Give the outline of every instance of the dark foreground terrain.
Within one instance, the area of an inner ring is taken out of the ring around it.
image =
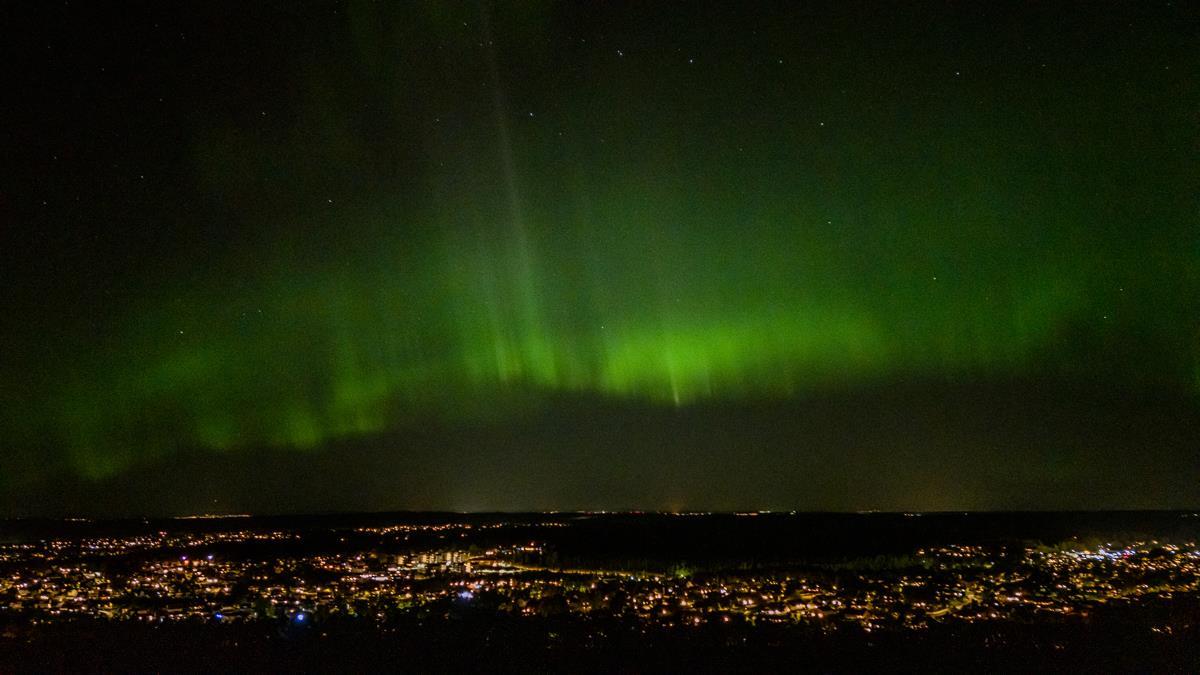
[[[1028,514],[379,514],[277,518],[219,518],[98,522],[10,521],[0,528],[0,672],[128,671],[691,672],[980,670],[1007,671],[1196,672],[1200,665],[1200,517],[1180,512]]]
[[[1178,611],[1189,616],[1190,628],[1171,634],[1152,634],[1140,629],[1148,617],[1120,613],[1098,617],[1087,625],[1053,626],[1008,623],[944,626],[920,633],[847,631],[830,636],[792,626],[705,627],[697,630],[638,629],[634,626],[606,620],[520,619],[482,615],[430,623],[402,622],[387,628],[351,623],[325,626],[300,635],[264,625],[216,626],[80,622],[7,632],[0,646],[0,669],[6,672],[132,672],[369,672],[860,672],[864,671],[1107,672],[1194,672],[1200,661],[1200,632],[1196,628],[1197,607],[1193,601]]]

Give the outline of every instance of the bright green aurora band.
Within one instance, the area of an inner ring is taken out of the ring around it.
[[[895,75],[910,92],[852,90],[784,70],[743,77],[739,60],[652,69],[656,54],[603,54],[581,76],[555,75],[554,58],[498,27],[498,47],[441,56],[445,86],[410,97],[416,74],[405,81],[376,37],[357,35],[351,81],[341,81],[318,66],[269,114],[289,121],[252,130],[217,119],[202,130],[191,150],[197,191],[226,206],[222,216],[239,234],[200,255],[165,256],[162,269],[128,281],[131,292],[37,391],[39,406],[5,422],[10,440],[42,439],[68,449],[66,466],[83,477],[100,478],[183,449],[317,448],[333,440],[376,434],[437,419],[461,422],[511,418],[558,396],[599,397],[665,407],[807,396],[819,391],[906,378],[957,380],[1034,377],[1090,377],[1197,390],[1197,239],[1184,150],[1166,140],[1168,127],[1119,134],[1120,111],[1096,113],[1087,83],[1064,93],[1047,82],[1036,103],[1010,102],[996,83],[951,82],[945,86],[973,88],[968,97],[934,96],[911,71]],[[428,38],[474,44],[480,35],[473,27]],[[364,109],[391,122],[369,124]]]

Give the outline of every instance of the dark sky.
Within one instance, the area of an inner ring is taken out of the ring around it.
[[[7,3],[0,11],[5,79],[0,106],[0,515],[98,515],[410,509],[982,509],[1194,507],[1200,503],[1200,135],[1200,12],[1192,3],[430,2]]]

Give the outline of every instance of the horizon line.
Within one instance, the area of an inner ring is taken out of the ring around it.
[[[1200,507],[1152,508],[1042,509],[1036,508],[990,509],[891,510],[877,509],[849,510],[806,510],[744,509],[732,510],[588,509],[524,510],[457,510],[437,509],[423,510],[327,511],[265,513],[210,513],[98,516],[70,515],[36,515],[0,516],[0,522],[34,521],[87,522],[193,520],[197,521],[234,519],[374,516],[533,516],[678,516],[682,517],[717,516],[751,517],[766,516],[857,515],[861,516],[880,515],[915,517],[956,515],[960,516],[981,515],[1062,514],[1109,514],[1174,513],[1186,517],[1200,517]]]

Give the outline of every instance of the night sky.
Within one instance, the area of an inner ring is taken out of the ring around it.
[[[1192,508],[1200,501],[1200,11],[1192,3],[542,2],[71,3],[5,3],[0,135],[0,515],[107,515],[410,509],[863,509]]]

